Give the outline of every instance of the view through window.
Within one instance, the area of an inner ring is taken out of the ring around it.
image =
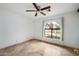
[[[60,19],[56,19],[55,21],[53,20],[49,20],[45,22],[44,23],[44,31],[43,29],[44,33],[44,37],[48,38],[61,39],[62,39],[62,20]]]

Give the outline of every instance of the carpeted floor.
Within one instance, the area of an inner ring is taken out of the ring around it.
[[[16,45],[13,45],[13,46],[2,49],[0,49],[0,56],[73,56],[74,55],[72,51],[72,50],[58,46],[50,44],[43,42],[42,42],[38,40],[29,40],[31,41],[21,43]]]

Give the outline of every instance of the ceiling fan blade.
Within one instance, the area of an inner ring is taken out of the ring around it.
[[[32,3],[38,12],[39,10],[39,9],[37,5],[35,4],[37,3]]]
[[[50,6],[46,6],[48,7],[41,8],[41,10],[45,10],[50,8]]]
[[[37,11],[35,15],[36,17],[37,15]]]
[[[36,10],[26,10],[26,12],[36,12]]]
[[[40,11],[41,14],[46,15],[45,13],[41,12]]]

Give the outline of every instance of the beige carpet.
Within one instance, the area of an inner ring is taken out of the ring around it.
[[[21,43],[13,46],[2,49],[0,49],[0,55],[3,56],[73,56],[74,55],[71,51],[71,50],[58,46],[49,44],[47,43],[36,40],[29,40],[31,41]]]

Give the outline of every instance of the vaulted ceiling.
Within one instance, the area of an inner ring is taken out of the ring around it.
[[[51,7],[51,11],[49,12],[43,11],[48,15],[44,16],[39,13],[37,17],[33,16],[35,15],[35,12],[26,12],[25,10],[31,9],[35,9],[33,5],[30,3],[1,3],[0,6],[0,11],[1,9],[5,11],[7,10],[11,12],[15,12],[19,14],[21,14],[27,17],[32,18],[37,18],[50,16],[58,14],[66,13],[70,12],[74,12],[79,8],[79,4],[77,3],[36,3],[42,7],[44,7],[50,5]]]

